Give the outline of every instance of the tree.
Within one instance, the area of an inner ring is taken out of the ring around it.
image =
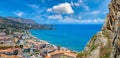
[[[23,45],[20,45],[21,50],[23,47]]]

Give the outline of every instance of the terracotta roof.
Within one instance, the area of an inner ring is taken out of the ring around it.
[[[51,56],[47,56],[44,58],[51,58]]]
[[[3,58],[21,58],[18,56],[13,55],[9,56],[4,54],[0,54],[0,57]]]
[[[64,55],[70,56],[76,58],[77,54],[69,52],[65,52]]]
[[[14,52],[12,51],[17,50],[17,48],[14,48],[12,49],[0,50],[0,52]]]
[[[65,52],[63,51],[55,51],[57,52],[50,53],[50,55],[61,54]]]
[[[0,36],[0,40],[5,40],[9,38],[10,37],[4,36]]]
[[[56,51],[48,54],[45,58],[51,58],[52,55],[57,55],[62,54],[68,56],[70,56],[76,58],[76,55],[78,55],[74,53],[69,51],[59,50],[61,51]]]
[[[28,40],[29,43],[32,43],[36,45],[42,44],[40,42],[36,42],[32,40]]]

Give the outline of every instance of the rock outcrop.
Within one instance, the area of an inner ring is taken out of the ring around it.
[[[112,0],[110,4],[109,5],[109,12],[107,16],[104,24],[101,30],[102,31],[100,31],[95,35],[93,37],[82,52],[78,54],[78,58],[120,58],[120,0]]]

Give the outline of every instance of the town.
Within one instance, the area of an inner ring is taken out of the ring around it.
[[[12,31],[14,30],[10,31],[12,30],[1,29],[0,36],[0,58],[76,58],[76,53],[65,48],[58,46],[53,45],[45,41],[39,39],[31,35],[28,31],[22,30],[18,30],[14,31],[16,30]]]

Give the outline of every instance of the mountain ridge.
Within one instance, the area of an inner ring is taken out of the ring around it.
[[[119,41],[120,37],[120,0],[111,0],[111,3],[109,5],[109,13],[107,15],[106,19],[102,28],[101,27],[101,31],[100,31],[92,37],[90,41],[88,43],[84,50],[82,52],[78,53],[78,56],[76,57],[81,58],[120,58],[120,39]]]
[[[3,29],[8,29],[6,28],[15,29],[28,29],[26,30],[31,29],[52,29],[50,27],[40,24],[39,24],[34,21],[29,19],[19,18],[11,17],[13,18],[4,17],[0,16],[0,28]]]
[[[33,20],[32,19],[28,19],[16,17],[9,17],[11,16],[7,17],[8,19],[13,21],[22,23],[31,24],[39,24],[37,23]]]

